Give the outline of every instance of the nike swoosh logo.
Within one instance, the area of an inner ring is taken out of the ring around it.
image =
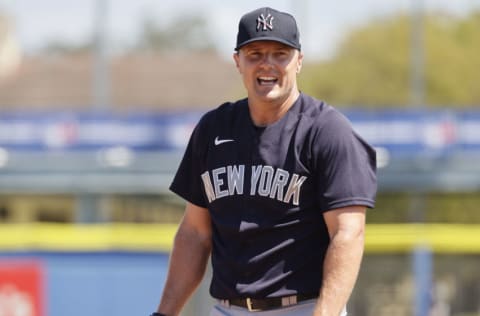
[[[221,144],[229,142],[233,142],[235,140],[231,139],[223,139],[221,140],[217,137],[219,136],[217,136],[214,141],[215,146],[217,146]]]

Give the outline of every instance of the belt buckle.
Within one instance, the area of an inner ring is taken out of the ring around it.
[[[253,307],[251,298],[246,298],[247,309],[251,312],[260,311],[260,309],[254,309]]]

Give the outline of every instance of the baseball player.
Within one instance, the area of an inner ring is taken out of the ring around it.
[[[356,280],[362,256],[366,208],[373,208],[376,191],[375,151],[353,131],[347,119],[331,106],[299,91],[296,78],[302,66],[303,59],[296,22],[292,15],[269,8],[261,8],[244,15],[240,20],[234,58],[236,66],[242,78],[248,97],[233,103],[228,102],[205,114],[194,130],[170,189],[187,201],[184,216],[176,235],[170,259],[168,275],[161,301],[154,316],[173,316],[178,314],[202,278],[210,255],[213,274],[209,292],[217,301],[210,315],[259,316],[287,315],[330,316],[346,315],[345,307]]]

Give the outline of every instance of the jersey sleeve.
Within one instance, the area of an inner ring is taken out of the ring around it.
[[[201,179],[201,173],[204,169],[205,159],[204,159],[207,146],[205,115],[193,130],[183,157],[172,182],[169,188],[170,190],[187,201],[201,207],[207,207],[207,202]]]
[[[316,147],[314,150],[318,172],[317,176],[318,202],[323,211],[349,206],[358,205],[374,208],[377,187],[376,176],[376,154],[374,149],[354,131],[348,119],[334,109],[328,115],[327,123],[322,126],[317,135]]]

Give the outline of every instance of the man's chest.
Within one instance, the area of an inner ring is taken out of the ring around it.
[[[240,132],[235,131],[222,135],[213,134],[205,160],[205,169],[201,175],[207,197],[210,203],[221,198],[237,196],[247,196],[273,199],[279,202],[295,205],[299,204],[302,188],[309,185],[310,171],[301,160],[306,160],[298,150],[302,146],[297,146],[292,138],[294,134],[280,133],[275,137],[265,131],[261,135],[246,131]]]

